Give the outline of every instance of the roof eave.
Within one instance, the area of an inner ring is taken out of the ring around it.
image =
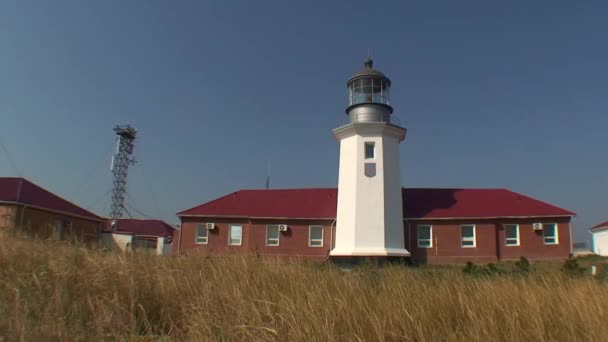
[[[76,214],[68,212],[52,209],[40,206],[30,204],[21,202],[11,201],[0,201],[0,204],[7,204],[20,206],[37,209],[68,216],[79,218],[87,220],[100,222],[104,222],[107,220],[102,218],[97,217],[97,218],[86,216]]]
[[[203,217],[214,218],[247,219],[273,219],[296,220],[332,220],[337,219],[334,217],[273,217],[255,216],[233,215],[203,215],[185,214],[181,214],[183,215],[178,214],[177,217]]]
[[[574,217],[576,214],[565,214],[561,215],[544,215],[522,216],[482,216],[460,217],[414,217],[404,218],[404,220],[461,220],[482,219],[515,219],[515,218],[519,219],[540,218],[547,218],[570,217]]]

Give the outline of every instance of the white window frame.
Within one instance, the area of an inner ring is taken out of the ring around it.
[[[279,246],[280,242],[280,236],[279,225],[277,224],[270,224],[266,225],[266,232],[265,245],[268,246]],[[276,240],[276,243],[270,243],[269,236],[268,232],[271,227],[276,228],[277,233],[277,237],[275,240],[273,237],[272,241]]]
[[[324,226],[322,225],[309,225],[309,229],[308,244],[309,247],[316,247],[314,248],[323,247],[324,245]],[[311,235],[313,227],[314,228],[321,228],[321,239],[312,239],[312,235]],[[313,242],[320,242],[320,245],[313,245]]]
[[[432,233],[433,229],[432,225],[424,224],[420,225],[417,225],[416,228],[417,248],[432,248],[433,246],[433,235]],[[422,227],[428,227],[429,229],[429,239],[420,239],[418,234],[418,230]],[[422,246],[420,243],[421,240],[425,241],[429,240],[429,245],[427,246]]]
[[[374,160],[376,155],[376,143],[372,141],[368,141],[364,142],[364,159],[367,160]],[[372,156],[370,157],[367,156],[367,146],[372,146]]]
[[[461,248],[476,248],[476,225],[474,224],[463,224],[461,225],[460,226],[461,230],[460,234],[461,238],[460,237],[461,243]],[[472,227],[473,229],[473,236],[472,238],[468,237],[462,237],[463,227]],[[462,243],[465,241],[472,241],[474,245],[466,245],[466,246]]]
[[[519,224],[506,224],[504,225],[505,235],[505,246],[509,247],[513,247],[520,246],[520,233]],[[509,243],[509,240],[513,241],[513,238],[509,238],[507,235],[507,231],[508,227],[515,227],[516,234],[515,243]]]
[[[545,245],[555,245],[559,244],[559,235],[558,231],[559,231],[557,223],[543,223],[543,241]],[[545,234],[545,226],[547,225],[553,225],[554,229],[554,237],[553,237],[555,241],[553,242],[548,242],[546,241],[547,237]]]
[[[241,224],[231,224],[229,225],[228,236],[228,245],[233,246],[241,246],[242,244],[244,229],[243,225]],[[241,235],[238,243],[232,243],[232,231],[233,227],[240,227],[241,231]]]
[[[208,244],[209,235],[209,231],[204,223],[200,223],[196,225],[195,232],[195,244]],[[205,236],[199,236],[199,230],[204,230],[205,232]]]

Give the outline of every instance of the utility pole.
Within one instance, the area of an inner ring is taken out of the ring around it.
[[[134,157],[132,157],[137,130],[129,125],[122,126],[116,125],[114,131],[118,137],[116,151],[112,158],[111,169],[113,176],[113,180],[112,201],[110,214],[111,220],[111,230],[117,230],[119,219],[123,216],[124,202],[126,193],[127,177],[129,166],[135,163]]]

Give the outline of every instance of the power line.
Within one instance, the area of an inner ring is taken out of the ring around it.
[[[90,210],[100,202],[100,200],[104,199],[112,190],[112,188],[108,189],[103,195],[96,198],[93,203],[85,207],[85,209]]]
[[[103,160],[100,158],[94,163],[92,168],[86,173],[84,178],[79,182],[78,181],[79,186],[75,188],[75,190],[69,198],[76,198],[89,188],[87,186],[91,184],[92,176],[98,174],[100,170],[103,170],[102,161],[104,164],[109,162],[113,153],[114,141],[107,151],[110,151],[110,153],[106,152],[103,153]]]
[[[158,204],[158,198],[155,191],[155,186],[150,186],[150,183],[144,172],[144,166],[142,160],[138,160],[138,165],[137,170],[138,168],[145,187],[146,187],[153,202],[154,207],[156,216],[161,217],[160,212],[160,208]],[[141,143],[139,144],[140,156],[145,154],[141,152],[142,147],[145,144]],[[140,142],[143,136],[139,136]]]
[[[5,155],[7,160],[8,160],[12,167],[19,177],[23,177],[23,170],[19,169],[16,163],[12,157],[11,154],[5,144],[0,139],[0,146],[4,152]]]
[[[155,218],[148,215],[139,210],[133,206],[128,202],[126,202],[126,204],[127,206],[138,214],[145,218],[150,219],[155,219]]]

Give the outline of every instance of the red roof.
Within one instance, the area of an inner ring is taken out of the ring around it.
[[[483,218],[506,217],[562,216],[574,216],[572,212],[506,189],[451,189],[416,188],[412,189],[403,189],[404,218]],[[317,218],[332,219],[336,218],[337,196],[337,189],[333,188],[319,189],[246,190],[242,190],[178,213],[178,216],[256,217],[261,218],[299,218],[310,219]]]
[[[104,220],[95,214],[80,207],[58,196],[23,178],[0,177],[0,202],[13,202],[37,207],[70,215],[78,216],[94,220]]]
[[[198,215],[207,216],[257,217],[298,218],[326,218],[331,219],[335,218],[337,203],[337,190],[329,188],[323,189],[292,189],[270,190],[241,190],[188,210],[178,213],[178,216]]]
[[[598,230],[604,228],[608,228],[608,221],[604,222],[603,222],[591,228],[590,230]]]
[[[163,221],[151,219],[120,219],[118,223],[118,230],[113,232],[140,235],[145,235],[163,237],[172,236],[175,228]],[[105,228],[109,228],[110,221],[108,221]]]
[[[430,189],[404,189],[403,193],[404,199],[404,217],[409,218],[467,218],[490,217],[524,217],[547,216],[575,216],[572,212],[507,189]]]

